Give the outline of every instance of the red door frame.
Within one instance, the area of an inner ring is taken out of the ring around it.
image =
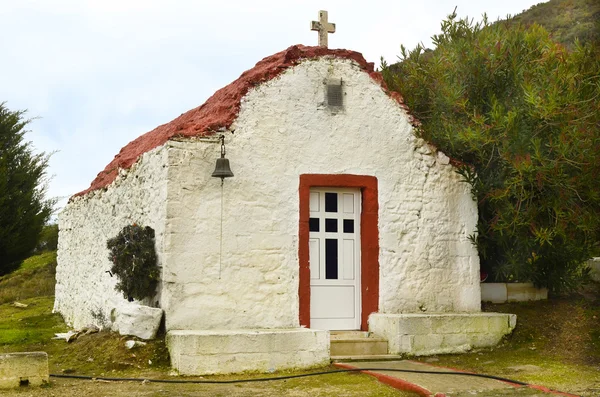
[[[361,330],[368,331],[368,316],[378,310],[379,290],[379,244],[378,221],[378,185],[376,177],[370,176],[343,174],[300,174],[299,195],[300,208],[299,213],[299,321],[301,326],[310,327],[310,278],[309,255],[309,241],[310,187],[321,187],[360,188],[362,193],[361,230],[361,300],[362,304],[361,317]]]

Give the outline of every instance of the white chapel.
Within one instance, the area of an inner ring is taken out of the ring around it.
[[[59,217],[59,244],[55,309],[75,328],[106,318],[109,323],[114,309],[131,304],[114,289],[117,280],[111,276],[106,241],[132,222],[153,228],[161,277],[156,297],[149,304],[163,310],[167,340],[173,367],[183,374],[231,373],[252,370],[265,371],[326,365],[331,357],[330,331],[365,331],[364,335],[387,341],[387,354],[427,354],[457,352],[495,344],[516,326],[513,315],[481,312],[479,257],[468,236],[476,231],[477,208],[468,186],[456,171],[456,162],[414,134],[418,123],[397,93],[389,93],[381,77],[360,53],[322,46],[295,45],[263,59],[200,106],[128,143],[92,182],[89,188],[73,197]],[[234,176],[223,179],[211,176],[224,148]],[[322,37],[336,28],[324,19],[312,24]]]

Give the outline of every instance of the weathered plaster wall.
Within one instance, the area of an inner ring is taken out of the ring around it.
[[[243,101],[239,116],[226,137],[227,151],[235,177],[226,180],[222,191],[220,181],[210,177],[219,151],[219,144],[196,141],[168,143],[169,182],[162,296],[168,329],[278,328],[298,326],[298,187],[300,174],[340,173],[376,176],[379,184],[380,270],[380,312],[392,313],[411,312],[477,311],[480,307],[478,255],[467,237],[475,231],[477,211],[466,184],[462,183],[444,154],[432,152],[428,146],[414,137],[408,116],[370,77],[349,60],[329,58],[305,61],[250,91]],[[335,114],[324,105],[325,79],[341,79],[344,85],[345,111]],[[221,224],[221,191],[223,202],[223,215]]]
[[[106,246],[107,239],[115,236],[124,226],[134,223],[152,227],[155,231],[156,245],[159,265],[162,261],[167,189],[167,150],[163,145],[143,155],[140,159],[128,172],[124,172],[105,190],[97,190],[81,197],[74,197],[59,215],[59,234],[56,294],[54,310],[61,313],[67,322],[76,328],[92,323],[100,326],[103,318],[109,322],[112,309],[127,302],[114,288],[117,280],[106,272],[111,267]]]

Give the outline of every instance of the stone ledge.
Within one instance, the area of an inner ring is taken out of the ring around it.
[[[427,355],[465,352],[474,348],[494,346],[501,340],[503,336],[510,333],[516,325],[516,315],[499,313],[451,313],[429,314],[387,314],[373,313],[369,318],[369,330],[376,335],[388,339],[388,354],[400,354]]]
[[[47,353],[43,352],[27,352],[23,353],[14,353],[0,354],[0,388],[17,388],[21,386],[38,386],[48,383],[49,379],[48,358]]]
[[[206,330],[172,330],[167,333],[167,344],[170,353],[172,367],[184,375],[200,375],[236,373],[249,371],[260,372],[270,372],[278,370],[315,367],[329,364],[329,332],[302,328],[288,329]]]

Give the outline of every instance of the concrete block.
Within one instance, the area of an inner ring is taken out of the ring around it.
[[[404,353],[416,355],[424,355],[466,352],[474,347],[480,347],[493,346],[499,342],[503,336],[511,332],[516,324],[516,316],[511,314],[497,313],[483,313],[452,313],[430,314],[390,314],[374,313],[369,318],[369,330],[375,335],[388,340],[388,354],[399,354]],[[420,332],[416,334],[407,333],[403,330],[414,330]]]
[[[507,283],[507,290],[508,302],[512,302],[529,301],[547,299],[548,291],[546,288],[539,289],[535,287],[532,283]]]
[[[489,325],[487,317],[478,314],[467,315],[465,314],[445,315],[443,314],[434,316],[431,320],[432,324],[430,331],[439,334],[471,333],[478,332],[486,332]]]
[[[539,300],[547,299],[548,291],[546,288],[537,288],[531,283],[481,283],[481,300],[485,302],[500,303]]]
[[[430,334],[428,335],[415,335],[414,340],[413,347],[414,351],[435,350],[439,349],[442,345],[445,336],[438,334]]]
[[[494,333],[490,332],[491,333],[483,333],[471,334],[469,339],[471,344],[473,348],[488,347],[497,345],[501,340],[504,335],[503,333],[499,332]]]
[[[506,302],[508,298],[507,292],[507,288],[506,283],[481,283],[481,299],[483,302],[502,303]]]
[[[330,356],[329,331],[295,328],[293,329],[252,329],[230,330],[172,330],[167,333],[167,343],[170,353],[172,366],[183,375],[199,375],[236,373],[248,371],[268,372],[280,370],[321,366],[329,363]]]
[[[0,354],[0,388],[17,388],[21,386],[38,386],[48,383],[49,379],[48,358],[47,353],[43,352],[28,352],[24,353],[14,353]]]
[[[516,315],[512,314],[507,314],[509,315],[505,315],[489,316],[487,319],[489,323],[489,328],[492,333],[511,332],[515,328],[516,324]]]
[[[600,257],[596,257],[587,261],[587,265],[591,268],[590,272],[591,278],[595,281],[596,281],[600,282]]]

